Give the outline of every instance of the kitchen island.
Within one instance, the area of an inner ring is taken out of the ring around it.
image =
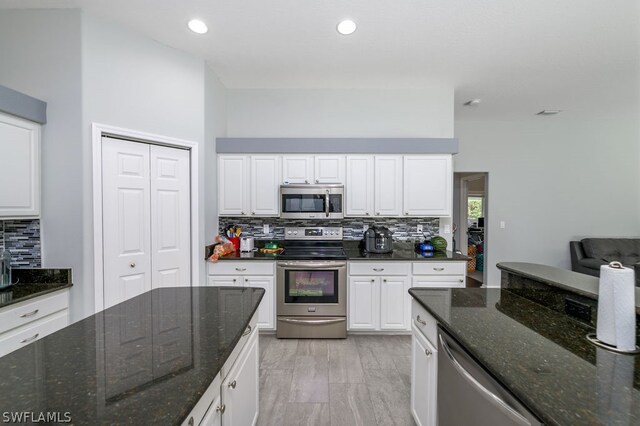
[[[525,298],[507,289],[423,289],[413,288],[409,290],[414,300],[412,319],[416,327],[427,336],[433,349],[427,361],[432,363],[431,367],[421,371],[435,372],[445,354],[437,352],[436,328],[442,329],[452,337],[526,408],[545,424],[562,425],[623,424],[640,424],[640,356],[617,354],[594,346],[585,339],[586,334],[594,331],[593,326]],[[437,380],[427,374],[416,376],[411,378],[421,389],[430,390],[431,406],[436,408]],[[414,351],[414,364],[421,353]],[[422,411],[424,416],[435,413]],[[553,287],[544,291],[553,292]],[[422,384],[426,379],[432,382]]]
[[[56,332],[32,344],[0,358],[0,412],[13,416],[27,415],[26,422],[44,417],[58,421],[70,420],[75,424],[199,424],[203,417],[212,418],[223,414],[238,419],[257,415],[257,334],[255,314],[265,290],[253,288],[182,287],[155,289],[114,306]],[[226,381],[232,381],[234,386],[227,386]],[[242,406],[253,401],[255,406]]]

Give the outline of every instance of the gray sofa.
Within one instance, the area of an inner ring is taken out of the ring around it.
[[[636,286],[640,287],[640,238],[636,239],[626,238],[586,238],[579,241],[570,241],[571,262],[573,271],[595,276],[599,276],[600,272],[600,266],[615,261],[619,261],[625,266],[635,269],[635,274]]]

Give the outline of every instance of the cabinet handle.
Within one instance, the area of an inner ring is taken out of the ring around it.
[[[442,271],[446,268],[443,267],[439,267],[439,268],[434,267],[433,270],[438,271]]]
[[[384,271],[384,268],[373,268],[374,271],[379,272]]]
[[[240,214],[242,215],[245,215],[245,212],[243,211],[242,210]]]
[[[236,271],[242,272],[246,271],[246,268],[235,268]]]
[[[20,315],[21,319],[22,318],[30,317],[36,315],[39,311],[39,309],[35,309],[37,310],[31,311],[31,312]]]
[[[241,335],[244,336],[245,336],[251,333],[252,328],[250,324],[247,328],[247,330]],[[234,386],[235,389],[235,384]],[[235,381],[233,382],[235,383]]]
[[[254,215],[257,213],[253,212],[250,214]]]
[[[422,320],[419,315],[418,315],[416,319],[416,320],[419,324],[426,325],[426,321]]]
[[[425,355],[428,357],[432,355],[432,351],[428,349],[425,349]]]
[[[376,215],[380,215],[380,212],[376,212]]]
[[[317,179],[314,181],[317,183],[319,183],[319,180]]]
[[[224,414],[224,413],[226,409],[226,405],[223,404],[218,406],[215,409],[215,411],[221,413],[219,414]]]
[[[38,338],[39,334],[40,333],[36,333],[34,336],[24,339],[19,343],[23,343],[22,344],[30,342]]]
[[[134,268],[136,266],[135,262],[131,262],[129,266],[132,268]]]
[[[231,281],[236,282],[237,282],[237,278],[236,280],[235,278]]]
[[[408,216],[410,214],[407,212],[405,212],[405,216]]]
[[[228,387],[234,389],[236,388],[236,380],[231,381],[233,382],[228,383]]]
[[[309,184],[309,181],[307,180],[305,180],[305,184]]]
[[[191,416],[188,421],[188,425],[190,426],[194,426],[194,420],[193,416]]]
[[[375,283],[375,279],[371,279],[372,284],[374,281]]]
[[[383,283],[384,281],[386,284],[387,280],[388,279],[383,279]]]
[[[461,283],[465,281],[463,279],[459,279],[459,283],[460,281]]]
[[[368,212],[366,212],[365,215],[368,216],[371,214]]]

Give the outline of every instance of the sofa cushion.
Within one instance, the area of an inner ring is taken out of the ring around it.
[[[640,259],[640,239],[610,238],[584,238],[582,242],[586,257],[591,258],[601,259],[609,262],[615,260],[622,262],[624,264],[631,265],[637,263]]]

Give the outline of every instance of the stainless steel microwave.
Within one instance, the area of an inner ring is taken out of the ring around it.
[[[307,184],[289,184],[280,186],[280,202],[281,208],[280,217],[292,219],[340,219],[344,217],[344,186],[340,184],[323,184],[319,185]]]

